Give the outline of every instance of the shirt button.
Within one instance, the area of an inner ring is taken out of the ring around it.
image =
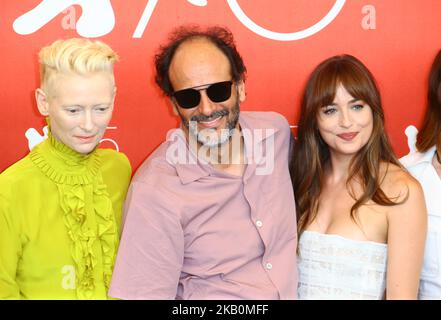
[[[273,266],[272,265],[271,263],[267,263],[266,266],[267,269],[270,270],[271,270]]]
[[[256,222],[256,226],[260,228],[261,227],[263,226],[263,222],[261,220],[257,220]]]

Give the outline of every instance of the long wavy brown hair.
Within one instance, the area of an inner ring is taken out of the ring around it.
[[[350,55],[338,55],[330,58],[322,62],[314,69],[307,82],[301,102],[301,111],[298,127],[298,137],[291,156],[290,171],[294,189],[297,210],[298,228],[298,237],[315,218],[319,208],[319,199],[325,175],[325,171],[330,161],[330,153],[328,145],[323,141],[319,132],[317,117],[321,108],[333,103],[338,85],[343,85],[350,95],[368,104],[372,110],[373,116],[373,131],[368,141],[351,160],[349,176],[346,185],[350,191],[349,183],[354,179],[360,182],[363,188],[363,194],[357,198],[350,192],[355,201],[350,213],[352,219],[356,222],[355,215],[358,208],[367,202],[371,200],[380,205],[390,206],[398,204],[388,197],[379,186],[384,176],[380,176],[380,162],[391,163],[401,167],[392,149],[385,130],[384,117],[380,95],[374,77],[361,61]]]
[[[437,54],[432,65],[429,75],[429,82],[427,98],[427,107],[421,131],[418,133],[416,147],[421,152],[425,152],[436,144],[440,150],[441,126],[441,49]]]

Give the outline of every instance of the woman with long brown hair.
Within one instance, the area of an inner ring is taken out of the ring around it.
[[[408,155],[400,159],[403,164],[409,171],[421,184],[423,188],[425,196],[428,214],[428,230],[422,270],[419,289],[419,299],[441,299],[441,186],[441,49],[434,59],[429,76],[428,96],[427,107],[421,131],[417,134],[416,144],[417,152]]]
[[[414,299],[417,295],[419,275],[421,270],[426,229],[426,210],[422,190],[418,182],[402,169],[391,148],[384,126],[384,116],[379,92],[372,73],[355,56],[341,55],[327,59],[317,66],[308,79],[302,101],[297,140],[292,157],[291,169],[297,205],[299,245],[299,277],[298,294],[300,299]]]

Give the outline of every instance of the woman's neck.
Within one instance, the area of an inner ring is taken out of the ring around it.
[[[327,173],[326,175],[328,182],[334,184],[338,184],[342,182],[346,182],[349,176],[350,165],[352,160],[354,156],[352,155],[336,155],[331,153],[329,167],[325,169]]]

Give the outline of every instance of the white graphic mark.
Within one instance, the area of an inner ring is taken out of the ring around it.
[[[79,35],[85,37],[99,37],[108,34],[113,30],[115,23],[115,15],[110,0],[44,0],[34,8],[16,19],[13,24],[13,28],[16,33],[24,35],[31,34],[37,31],[65,10],[73,5],[79,5],[82,9],[82,14],[77,23],[76,28]]]

